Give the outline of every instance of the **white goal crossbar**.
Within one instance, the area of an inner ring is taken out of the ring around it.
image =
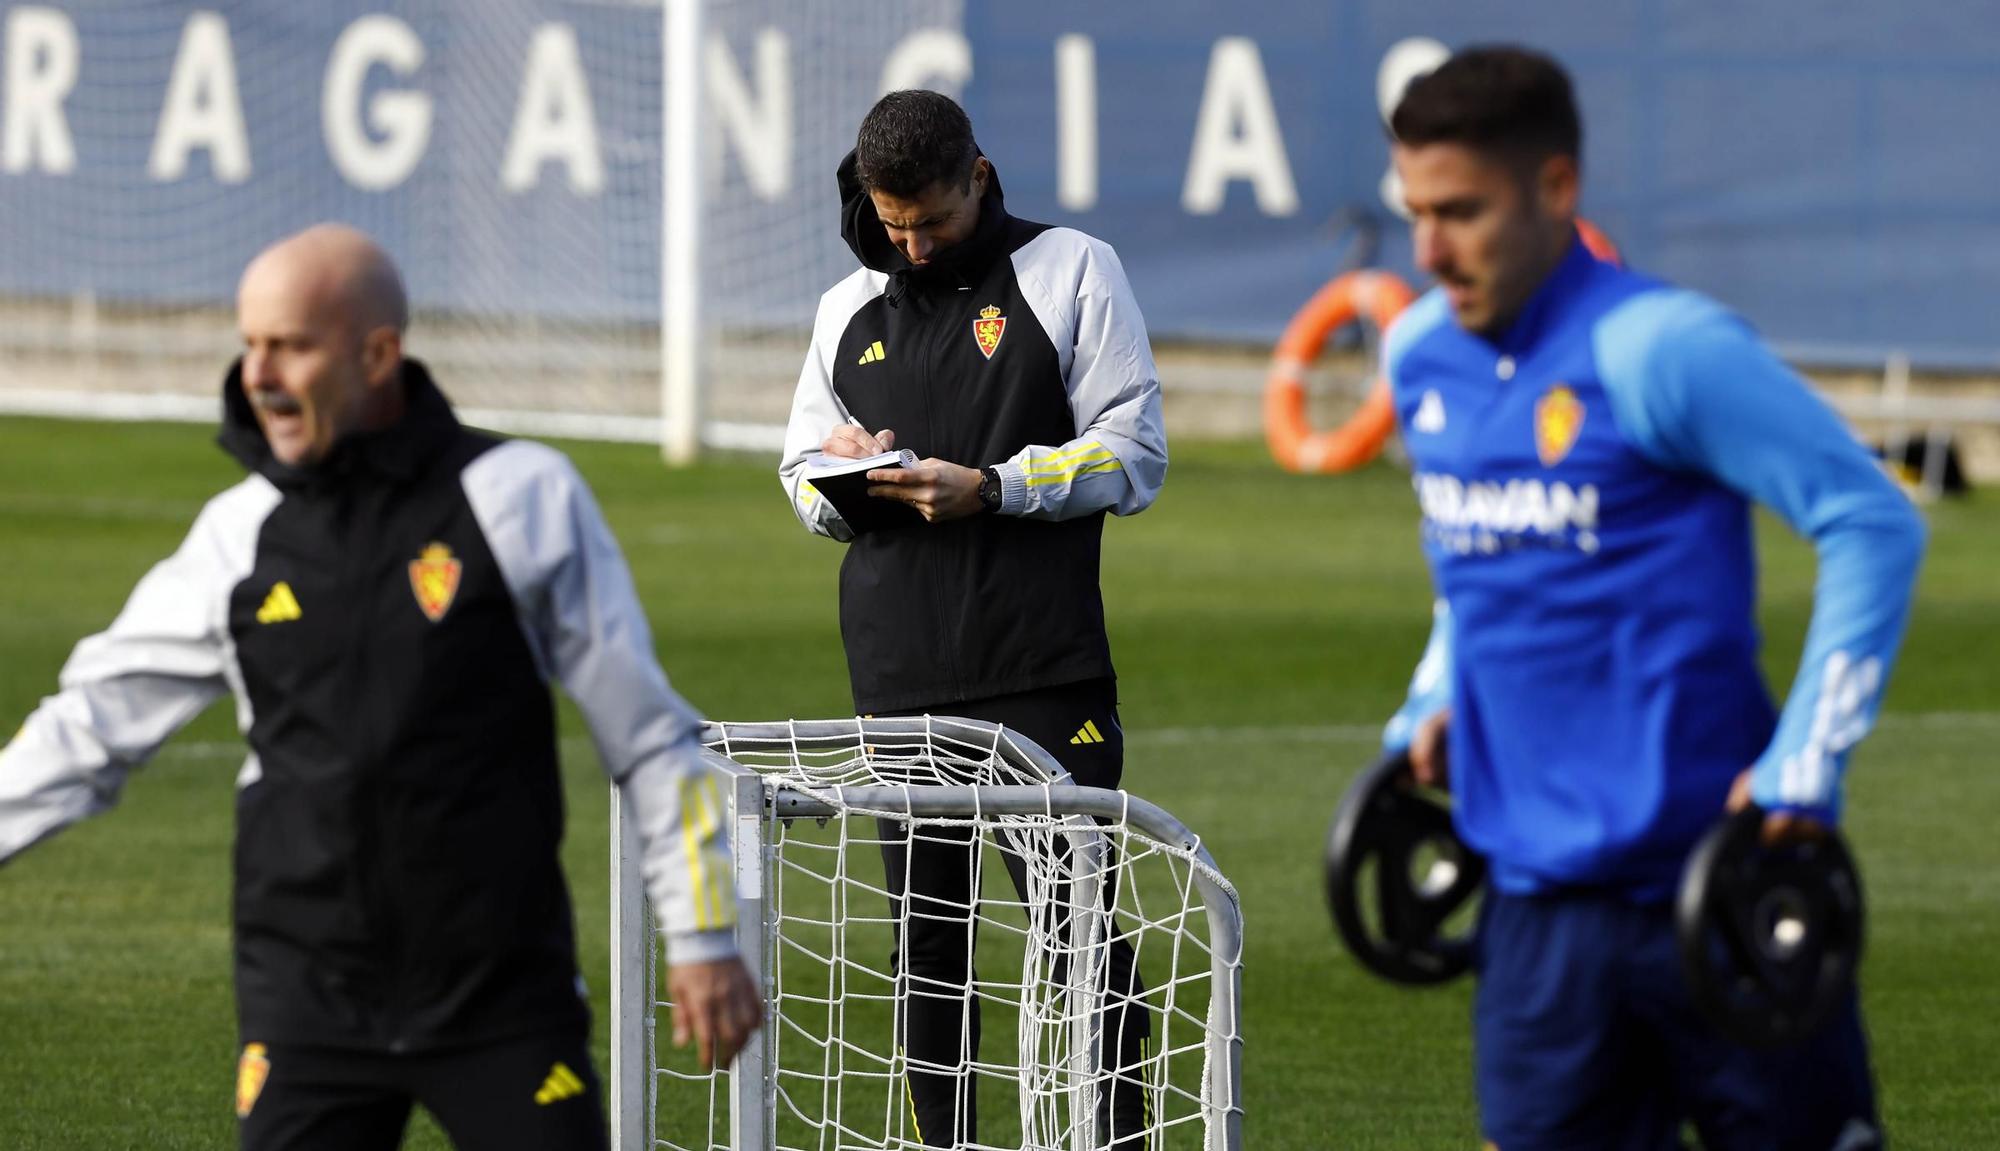
[[[1114,1081],[1145,1094],[1143,1139],[1121,1130],[1119,1147],[1241,1151],[1241,911],[1236,894],[1195,834],[1163,809],[1126,792],[1077,787],[1047,752],[1013,731],[976,720],[921,718],[710,724],[704,734],[712,767],[726,779],[742,952],[765,986],[766,1023],[728,1070],[707,1071],[657,1041],[669,1005],[661,986],[662,946],[645,899],[633,826],[614,791],[611,1106],[616,1151],[765,1151],[919,1147],[909,1072],[962,1076],[990,1100],[977,1135],[953,1140],[966,1148],[1015,1147],[1035,1151],[1096,1151],[1106,1139],[1092,1115]],[[989,1020],[983,1045],[947,1065],[925,1064],[900,1046],[913,976],[895,971],[887,953],[913,913],[891,897],[880,846],[932,838],[970,856],[973,888],[957,927],[973,924],[978,969],[956,993]],[[1144,1014],[1152,1031],[1141,1059],[1106,1068],[1111,1011]],[[1027,905],[996,881],[982,884],[980,860],[1003,857],[1026,874]],[[1145,984],[1122,995],[1106,976],[1112,947],[1124,947]]]

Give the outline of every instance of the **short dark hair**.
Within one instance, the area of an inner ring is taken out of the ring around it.
[[[883,96],[863,118],[856,142],[856,175],[865,188],[877,189],[898,197],[914,198],[938,183],[948,183],[962,190],[968,189],[978,152],[969,118],[956,102],[941,93],[924,90],[898,90]]]
[[[1439,143],[1458,143],[1506,160],[1536,162],[1555,154],[1580,160],[1582,127],[1568,74],[1551,58],[1531,50],[1510,46],[1474,46],[1453,54],[1437,69],[1412,81],[1389,121],[1393,140],[1410,148]]]

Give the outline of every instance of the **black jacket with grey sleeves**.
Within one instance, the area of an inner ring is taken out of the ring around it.
[[[1103,514],[1134,514],[1150,504],[1164,479],[1167,459],[1158,380],[1143,322],[1121,266],[1109,246],[1082,233],[1008,216],[997,175],[990,181],[974,236],[918,269],[894,247],[855,177],[851,155],[842,166],[843,234],[863,266],[823,296],[791,415],[781,476],[795,512],[811,531],[851,542],[841,570],[841,624],[857,711],[870,712],[931,707],[1114,675],[1098,582]],[[809,456],[843,421],[896,432],[896,447],[972,467],[995,466],[1003,479],[999,513],[855,534],[802,477]]]
[[[534,442],[506,442],[462,428],[420,364],[406,362],[407,415],[389,430],[344,438],[319,466],[291,469],[274,460],[232,371],[222,443],[252,474],[208,503],[179,550],[144,577],[111,627],[79,644],[50,696],[0,755],[0,861],[114,802],[126,775],[225,690],[233,693],[249,754],[238,775],[234,913],[237,999],[243,1041],[389,1051],[433,1049],[583,1024],[569,900],[557,859],[564,815],[550,681],[559,680],[581,707],[609,771],[630,796],[643,832],[648,886],[668,925],[675,961],[733,955],[734,901],[717,789],[697,750],[698,721],[660,672],[626,567],[583,481],[560,453]]]

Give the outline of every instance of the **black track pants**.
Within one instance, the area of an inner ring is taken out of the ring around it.
[[[975,929],[971,913],[979,862],[967,829],[927,829],[915,838],[900,821],[883,820],[880,827],[893,921],[905,924],[892,959],[902,1005],[900,1038],[909,1060],[933,1068],[960,1068],[980,1050],[979,999],[970,993]],[[1113,680],[1095,681],[947,706],[932,711],[998,723],[1023,734],[1051,753],[1083,787],[1117,788],[1122,775],[1123,745]],[[1115,1075],[1098,1098],[1096,1123],[1101,1146],[1138,1149],[1149,1103],[1142,1087],[1151,1019],[1143,1008],[1124,1009],[1145,992],[1130,943],[1121,936],[1111,942],[1108,959],[1109,1007],[1104,1024],[1104,1068]],[[974,1078],[960,1071],[912,1070],[908,1077],[909,1102],[921,1142],[932,1147],[957,1147],[978,1135]],[[1002,855],[1022,902],[1028,903],[1025,863],[1009,850]],[[1058,891],[1054,907],[1068,906],[1067,892]],[[1050,925],[1060,938],[1066,938],[1066,923]],[[1106,903],[1115,903],[1116,891],[1107,886]]]

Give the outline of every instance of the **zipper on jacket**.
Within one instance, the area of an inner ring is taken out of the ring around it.
[[[369,637],[377,606],[369,565],[381,555],[380,536],[360,541],[360,523],[385,523],[373,517],[374,485],[362,481],[347,490],[337,534],[344,554],[341,569],[342,590],[359,631],[346,646],[345,675],[346,713],[353,722],[350,748],[357,785],[366,798],[355,806],[356,819],[366,821],[366,849],[356,834],[356,866],[360,882],[364,925],[375,946],[370,949],[383,967],[377,1026],[392,1052],[406,1046],[401,934],[385,879],[386,816],[384,782],[378,769],[374,717],[363,713],[371,694],[367,689],[370,667]]]
[[[390,1052],[399,1054],[409,1049],[410,1037],[408,943],[403,928],[405,909],[395,895],[400,885],[390,882],[381,884],[380,903],[383,915],[384,935],[383,950],[389,964],[384,1001]],[[389,725],[371,722],[367,763],[376,768],[377,786],[374,791],[375,826],[380,836],[390,827],[392,788],[388,785],[393,774],[387,761],[388,744],[383,736]],[[385,484],[369,493],[381,503],[370,522],[388,525],[402,493]],[[371,621],[378,619],[378,595],[396,596],[405,585],[392,580],[385,589],[375,586],[373,570],[368,573],[370,584],[361,598]],[[389,842],[401,843],[401,836],[383,836],[375,851],[379,882]],[[367,683],[373,649],[364,642],[362,662],[363,683]],[[379,545],[364,549],[379,558]]]
[[[948,342],[955,323],[941,322],[943,314],[956,313],[958,292],[946,296],[939,308],[927,317],[927,324],[934,329],[930,334],[932,338],[924,342],[925,359],[920,380],[928,441],[935,454],[943,446],[937,431],[933,390],[937,383],[936,368],[940,352]],[[963,698],[964,692],[956,643],[950,636],[945,608],[947,591],[941,555],[943,540],[940,545],[928,549],[935,592],[935,605],[940,653],[943,659],[952,699]],[[926,530],[937,531],[940,525],[926,524]]]

